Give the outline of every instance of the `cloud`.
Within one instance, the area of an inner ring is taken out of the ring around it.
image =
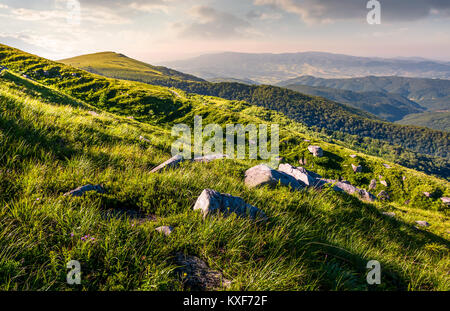
[[[255,10],[248,12],[247,15],[246,15],[248,19],[259,20],[277,20],[282,18],[282,14],[277,12],[263,12]]]
[[[185,37],[195,37],[213,39],[219,39],[235,37],[240,37],[249,35],[251,31],[250,26],[251,26],[247,21],[227,12],[222,12],[208,6],[197,6],[190,10],[190,14],[196,21],[187,25],[185,24],[178,23],[174,26],[180,29],[180,36]]]
[[[260,6],[266,6],[277,9],[281,9],[290,13],[297,14],[303,20],[308,23],[318,23],[338,20],[355,19],[361,19],[365,20],[368,10],[366,7],[368,0],[267,0],[254,0],[254,4]],[[446,0],[380,0],[382,13],[382,19],[391,22],[401,21],[399,22],[418,20],[433,15],[446,18],[450,16],[450,1]]]

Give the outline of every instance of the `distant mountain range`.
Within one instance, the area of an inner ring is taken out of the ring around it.
[[[367,76],[396,76],[450,79],[450,63],[421,59],[393,59],[360,57],[319,52],[312,52],[277,54],[257,54],[228,52],[226,53],[208,54],[185,60],[167,62],[162,65],[193,74],[207,80],[220,77],[231,77],[237,79],[253,80],[259,83],[274,84],[303,75],[308,75],[325,78],[347,78]]]
[[[286,80],[276,85],[285,87],[291,85],[305,85],[315,87],[323,87],[356,92],[377,92],[397,94],[417,103],[429,110],[450,110],[450,80],[398,77],[387,76],[383,77],[372,76],[346,79],[328,79],[318,78],[311,76],[302,76],[294,79]]]
[[[383,119],[390,121],[395,121],[400,120],[407,115],[415,113],[416,114],[424,112],[426,109],[414,102],[400,95],[383,92],[378,92],[374,91],[368,92],[357,92],[346,90],[337,89],[325,87],[319,87],[297,84],[290,84],[284,87],[306,94],[323,97],[334,101],[352,106],[371,113]]]

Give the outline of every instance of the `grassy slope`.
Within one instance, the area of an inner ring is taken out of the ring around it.
[[[157,113],[143,123],[125,118],[128,107],[118,115],[104,112],[94,100],[88,103],[7,72],[1,79],[0,88],[1,178],[0,283],[3,289],[67,289],[65,263],[71,259],[82,261],[84,289],[143,289],[150,290],[179,289],[183,286],[174,275],[173,253],[180,251],[199,256],[232,280],[232,289],[260,290],[265,289],[313,290],[318,289],[368,289],[365,279],[365,264],[370,259],[380,260],[383,268],[383,282],[379,289],[449,289],[448,265],[448,218],[441,213],[404,207],[395,202],[372,205],[364,204],[352,197],[328,191],[319,193],[314,191],[290,192],[285,188],[248,190],[243,183],[243,172],[255,163],[248,161],[229,161],[206,164],[188,164],[178,170],[150,175],[149,169],[169,157],[170,137],[169,125],[180,121],[191,122],[195,114],[202,114],[208,121],[223,122],[279,122],[283,128],[282,137],[288,143],[283,153],[291,163],[306,148],[300,143],[305,137],[322,144],[327,153],[324,159],[307,158],[315,170],[329,177],[337,173],[350,177],[355,175],[343,168],[349,164],[350,150],[323,142],[306,131],[304,127],[276,113],[242,103],[188,94],[178,91],[176,95],[166,89],[104,79],[117,87],[130,87],[147,94],[151,109],[164,104],[170,120],[162,123],[163,117]],[[270,218],[269,225],[255,225],[241,219],[219,217],[205,220],[192,211],[192,206],[200,192],[207,187],[240,196],[267,212]],[[444,181],[397,166],[392,170],[384,170],[381,160],[360,154],[360,159],[371,171],[362,174],[363,179],[382,173],[392,183],[393,196],[399,195],[397,185],[402,175],[408,176],[403,189],[426,187],[449,187]],[[106,212],[113,209],[137,209],[156,216],[156,220],[133,225],[133,220],[104,217]],[[102,195],[93,194],[80,198],[64,198],[60,194],[84,183],[104,183],[109,193]],[[175,226],[175,231],[168,239],[153,231],[160,224]],[[429,229],[416,231],[411,225],[418,219],[433,223]],[[397,220],[380,214],[380,210],[397,211]],[[79,238],[89,233],[97,240],[85,244]],[[139,141],[140,134],[149,139],[150,143]],[[98,110],[99,116],[90,115],[89,110]]]
[[[143,83],[147,80],[158,79],[170,79],[194,81],[205,81],[192,75],[185,74],[162,66],[153,66],[130,58],[122,54],[111,52],[102,52],[93,54],[83,55],[68,59],[60,60],[60,62],[68,65],[86,70],[95,73],[115,78],[121,78],[130,80],[134,80],[138,75]]]
[[[414,126],[400,126],[385,122],[378,121],[373,115],[350,107],[325,100],[319,97],[313,97],[271,86],[247,86],[236,83],[201,83],[195,82],[152,78],[141,79],[139,74],[130,77],[127,73],[128,79],[142,81],[150,84],[176,87],[189,92],[220,97],[229,99],[244,100],[250,103],[271,109],[275,109],[298,121],[332,134],[333,138],[344,142],[347,146],[385,158],[405,166],[446,178],[450,178],[448,156],[448,134]],[[439,156],[430,156],[432,154]]]

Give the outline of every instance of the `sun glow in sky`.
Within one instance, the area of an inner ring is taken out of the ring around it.
[[[366,20],[368,0],[122,0],[0,0],[0,42],[51,59],[60,59],[100,51],[115,51],[154,64],[159,62],[190,57],[206,53],[225,51],[260,53],[275,53],[313,51],[320,51],[362,56],[399,57],[422,57],[450,61],[450,0],[381,0],[381,25],[369,25]]]

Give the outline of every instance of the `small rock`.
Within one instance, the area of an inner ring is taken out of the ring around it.
[[[155,230],[159,232],[165,234],[163,235],[169,236],[172,232],[173,231],[173,227],[169,226],[161,226],[155,229]]]
[[[139,140],[150,143],[152,141],[148,139],[141,135],[140,137],[139,135]]]
[[[323,156],[323,152],[322,148],[318,146],[310,145],[309,147],[308,145],[308,150],[316,157],[321,157]]]
[[[428,192],[423,192],[424,196],[428,198],[432,197],[430,196],[432,195]]]
[[[199,290],[203,291],[208,290],[216,290],[225,287],[229,287],[232,282],[224,278],[221,272],[213,270],[203,261],[199,258],[194,256],[185,255],[179,252],[175,257],[175,262],[179,267],[175,269],[175,271],[183,281],[184,286],[189,290]]]
[[[376,188],[377,184],[377,183],[376,179],[372,179],[369,186],[369,190],[374,190]]]
[[[87,185],[77,188],[66,193],[63,195],[66,196],[71,195],[75,197],[79,197],[85,194],[86,192],[95,191],[99,193],[105,193],[105,190],[102,185],[94,185],[88,184],[90,185]]]
[[[358,156],[353,154],[349,156],[352,158],[356,158]]]
[[[389,200],[390,198],[390,197],[387,191],[382,190],[378,195],[377,197],[381,200]]]
[[[251,188],[268,185],[269,187],[273,187],[280,183],[285,186],[290,186],[295,189],[300,189],[304,187],[300,182],[293,177],[287,174],[273,169],[267,166],[262,164],[248,169],[245,173],[245,184]]]
[[[428,222],[424,221],[416,221],[416,225],[417,224],[422,227],[429,227],[430,225]]]
[[[388,185],[387,181],[383,180],[380,180],[380,182],[383,186],[388,187]]]
[[[176,155],[158,166],[151,170],[151,173],[159,172],[166,169],[170,168],[174,168],[178,166],[184,159],[181,155]]]
[[[93,111],[88,111],[89,114],[93,116],[99,116],[99,114],[97,112]]]
[[[227,216],[232,213],[234,213],[240,217],[249,217],[254,220],[259,218],[265,220],[267,219],[266,215],[259,209],[247,203],[241,198],[232,196],[229,194],[222,194],[214,190],[210,189],[205,189],[198,198],[194,206],[193,210],[201,210],[204,217],[215,213],[220,212]]]
[[[441,197],[441,201],[446,204],[449,205],[450,205],[450,197]]]
[[[294,167],[289,164],[280,164],[278,170],[289,175],[293,177],[299,181],[303,184],[310,187],[315,185],[316,183],[316,178],[312,177],[307,170],[302,167]]]
[[[391,217],[395,217],[395,213],[393,212],[384,212],[381,214]]]
[[[406,180],[406,176],[402,176],[402,180],[405,181]]]
[[[391,166],[387,164],[383,164],[384,167],[388,169],[392,168],[391,167]]]
[[[310,140],[306,139],[304,139],[304,142],[310,142]]]
[[[406,205],[408,205],[410,202],[410,200],[407,200],[403,203]]]
[[[303,158],[301,159],[299,159],[299,164],[302,165],[307,165],[307,160]]]
[[[360,172],[362,172],[362,167],[361,165],[357,165],[357,166],[353,164],[352,163],[352,168],[355,173]]]

